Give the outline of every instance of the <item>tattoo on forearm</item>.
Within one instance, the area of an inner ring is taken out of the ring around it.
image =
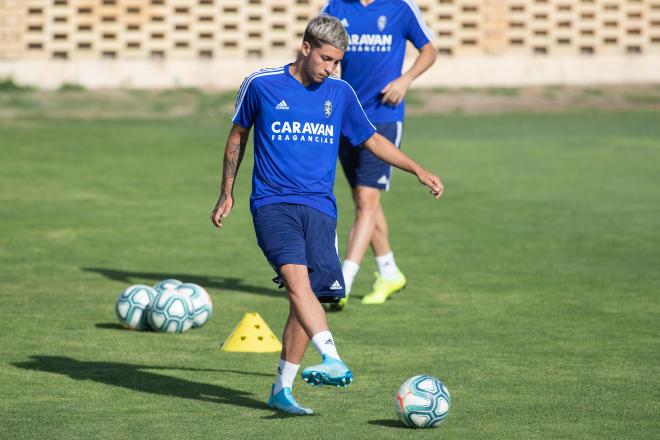
[[[241,142],[239,143],[228,143],[223,163],[223,176],[222,183],[224,189],[227,184],[231,185],[238,171],[243,155],[245,148],[245,143]]]
[[[224,178],[234,178],[237,172],[240,154],[240,150],[241,146],[238,142],[233,144],[230,144],[228,148],[224,158],[223,169],[223,174]]]

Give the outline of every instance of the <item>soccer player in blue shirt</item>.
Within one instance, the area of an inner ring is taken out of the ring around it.
[[[379,133],[399,147],[402,134],[404,114],[404,97],[411,82],[433,64],[436,58],[436,52],[431,42],[431,33],[423,21],[419,10],[412,0],[330,0],[322,12],[337,17],[349,33],[349,44],[341,65],[341,77],[354,88],[367,115]],[[350,230],[343,270],[346,292],[346,297],[332,307],[338,309],[343,308],[347,302],[353,282],[368,246],[371,245],[379,271],[372,291],[361,300],[366,304],[381,304],[392,294],[406,286],[406,278],[397,267],[388,237],[388,225],[380,202],[381,192],[390,188],[391,167],[366,148],[354,148],[348,138],[341,139],[339,156],[344,172],[351,187],[356,208],[355,220]],[[420,52],[410,69],[402,74],[402,70],[407,41],[411,42]]]
[[[364,112],[352,88],[344,81],[330,76],[341,61],[349,39],[337,18],[324,15],[310,21],[304,33],[302,46],[294,63],[281,67],[261,70],[247,77],[239,90],[233,122],[226,144],[220,195],[210,218],[219,229],[233,207],[233,186],[245,149],[250,130],[254,128],[254,164],[250,205],[258,244],[286,288],[290,304],[290,312],[283,334],[283,345],[276,382],[271,389],[268,405],[278,410],[297,415],[311,414],[313,410],[299,405],[292,396],[291,388],[307,346],[310,340],[322,357],[321,363],[304,369],[301,375],[304,381],[313,385],[349,385],[354,377],[339,357],[321,302],[336,302],[344,297],[344,284],[336,242],[336,204],[333,192],[340,133],[356,145],[362,144],[386,162],[416,175],[420,183],[429,187],[434,197],[439,198],[444,188],[439,178],[424,169],[378,134]]]

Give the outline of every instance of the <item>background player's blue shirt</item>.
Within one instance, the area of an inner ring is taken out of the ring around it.
[[[387,84],[401,75],[407,39],[418,49],[430,42],[431,33],[424,23],[419,10],[412,0],[377,0],[365,7],[357,0],[330,0],[322,12],[339,18],[349,35],[349,45],[342,62],[341,75],[355,90],[369,119],[373,122],[385,122],[404,121],[404,102],[395,107],[381,103],[382,96],[380,92]]]
[[[261,70],[247,77],[239,90],[233,122],[245,128],[254,127],[255,158],[250,205],[252,211],[261,206],[282,202],[307,205],[336,219],[337,215],[336,201],[333,192],[340,134],[349,138],[354,145],[361,144],[375,133],[375,129],[365,114],[353,89],[342,79],[330,78],[319,84],[313,83],[305,87],[290,74],[288,65],[278,68]]]

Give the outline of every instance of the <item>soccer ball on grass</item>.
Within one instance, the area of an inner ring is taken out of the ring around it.
[[[176,279],[164,279],[155,284],[153,287],[158,293],[163,292],[161,291],[172,290],[176,288],[176,287],[182,284],[182,282]]]
[[[153,306],[149,308],[148,319],[149,323],[153,329],[160,332],[177,333],[181,333],[185,332],[191,328],[193,324],[193,312],[194,308],[190,297],[186,294],[175,290],[166,290],[159,293],[154,300]]]
[[[451,405],[451,400],[449,392],[446,386],[439,380],[433,377],[426,375],[418,375],[408,379],[402,384],[397,392],[395,400],[395,408],[398,415],[405,425],[412,428],[430,428],[438,426],[447,416]]]
[[[197,284],[191,283],[184,283],[177,286],[176,291],[186,294],[190,297],[193,305],[193,327],[197,328],[203,326],[211,316],[213,309],[212,299],[206,290]]]
[[[127,288],[120,294],[115,307],[117,317],[121,324],[130,329],[143,330],[148,328],[147,321],[148,310],[151,306],[157,293],[154,289],[149,286],[137,284],[138,285],[132,285]]]

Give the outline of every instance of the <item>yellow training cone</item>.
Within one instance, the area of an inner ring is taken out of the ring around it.
[[[258,313],[252,312],[245,315],[222,345],[222,350],[233,352],[280,352],[282,349],[282,345],[265,322]]]

